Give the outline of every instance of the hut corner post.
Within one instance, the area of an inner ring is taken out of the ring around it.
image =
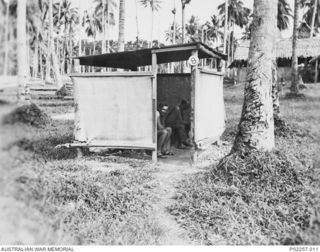
[[[153,112],[153,143],[155,144],[155,148],[152,152],[152,160],[153,162],[157,162],[157,121],[156,115],[157,105],[157,54],[153,52],[152,55],[152,71],[153,75],[152,82],[152,90],[153,98],[152,96],[153,108],[151,109],[155,110]]]
[[[196,162],[198,158],[197,147],[195,141],[195,137],[196,133],[195,131],[196,111],[195,105],[196,93],[196,86],[198,71],[198,65],[196,65],[191,67],[191,120],[190,139],[191,139],[194,146],[192,151],[191,154],[192,155],[191,158],[193,162]],[[198,50],[194,50],[191,52],[191,56],[197,57],[198,59]]]

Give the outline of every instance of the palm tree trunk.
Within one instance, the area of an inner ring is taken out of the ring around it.
[[[272,72],[272,92],[273,108],[273,112],[275,128],[278,125],[281,120],[280,108],[279,95],[278,90],[277,71],[277,63],[275,58],[273,59]]]
[[[125,27],[125,0],[120,0],[119,9],[119,29],[118,44],[119,46],[118,51],[124,51],[124,45]]]
[[[311,27],[310,36],[312,39],[314,32],[314,27],[315,21],[317,10],[318,0],[314,0],[314,5],[312,18]]]
[[[45,79],[46,83],[51,83],[51,78],[50,74],[51,68],[51,54],[50,56],[51,49],[51,45],[50,40],[51,42],[51,36],[50,32],[48,32],[47,39],[47,51],[46,62],[46,66]]]
[[[102,3],[102,26],[103,32],[102,49],[102,54],[106,53],[106,20],[105,13],[106,5],[105,0],[103,0]]]
[[[292,48],[292,82],[290,90],[291,90],[291,93],[298,94],[299,92],[299,85],[298,87],[299,81],[298,65],[297,48],[298,31],[299,13],[299,0],[295,0],[294,11],[294,20],[293,29]]]
[[[39,62],[40,76],[41,80],[45,79],[44,78],[43,69],[43,63],[42,59],[43,61],[42,49],[40,45],[39,54]]]
[[[7,75],[8,73],[8,67],[9,49],[9,38],[8,40],[9,34],[9,14],[10,0],[8,0],[6,7],[6,18],[5,33],[5,49],[4,47],[5,52],[4,65],[3,75]]]
[[[39,30],[37,27],[37,32],[35,42],[34,56],[33,61],[33,72],[32,74],[33,78],[37,78],[38,72],[39,53]]]
[[[183,4],[182,9],[182,45],[185,41],[185,7]]]
[[[137,0],[133,1],[135,2],[136,16],[136,24],[137,38],[136,37],[137,43],[137,48],[139,48],[139,30],[138,15]]]
[[[274,47],[275,39],[274,31],[276,30],[277,22],[276,14],[277,12],[277,0],[254,0],[254,6],[253,23],[252,38],[250,44],[247,79],[245,89],[244,102],[241,117],[238,128],[238,132],[231,152],[251,151],[253,149],[261,151],[271,151],[274,147],[274,129],[272,91],[272,74],[273,60],[275,57]]]
[[[151,12],[152,10],[151,17],[151,26],[150,41],[150,48],[154,47],[153,46],[153,37],[154,23],[154,11],[152,7]]]
[[[227,27],[228,17],[228,0],[225,0],[225,16],[224,29],[223,46],[223,53],[226,54],[227,50],[227,43],[228,31]],[[227,62],[226,62],[222,63],[222,72],[224,72],[226,67]],[[224,61],[220,61],[222,62]]]
[[[17,49],[18,71],[18,92],[17,94],[18,102],[20,102],[24,100],[23,96],[25,93],[26,84],[28,72],[27,65],[28,67],[27,56],[27,47],[26,43],[27,39],[26,26],[26,0],[19,0],[17,4]]]
[[[50,47],[49,55],[50,53],[49,62],[51,57],[52,63],[52,68],[55,81],[58,88],[61,88],[63,85],[59,70],[59,65],[57,56],[55,52],[55,48],[53,36],[53,0],[49,0],[49,7],[48,11],[49,19],[49,30],[50,38],[49,42],[50,44],[49,49]]]

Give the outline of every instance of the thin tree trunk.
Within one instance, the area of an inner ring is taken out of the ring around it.
[[[244,102],[241,117],[238,128],[238,132],[231,152],[236,152],[249,151],[253,149],[261,151],[271,151],[274,147],[274,129],[273,112],[272,89],[273,76],[272,78],[273,59],[275,58],[274,46],[275,40],[274,30],[276,30],[277,22],[277,0],[254,0],[254,10],[253,21],[252,38],[250,44],[247,79],[245,90]]]
[[[53,36],[53,0],[49,0],[49,7],[48,11],[49,19],[49,30],[50,38],[49,42],[50,46],[48,47],[50,48],[49,55],[50,53],[49,61],[52,60],[52,67],[54,78],[55,81],[58,88],[61,88],[63,85],[59,70],[59,65],[57,56],[55,52],[55,48]]]
[[[225,16],[224,29],[223,46],[223,53],[226,54],[227,50],[227,43],[228,31],[227,27],[228,21],[228,0],[225,0]],[[222,63],[222,72],[224,72],[226,67],[227,62],[222,61],[220,61],[225,63]]]
[[[299,92],[299,79],[298,66],[297,47],[298,32],[299,12],[299,0],[295,0],[294,11],[294,18],[293,29],[292,48],[292,82],[290,90],[291,90],[291,93],[298,94]]]
[[[118,51],[124,51],[124,45],[125,27],[125,0],[120,0],[119,9],[119,29],[118,44],[119,46]]]
[[[26,26],[26,0],[19,0],[17,3],[17,48],[18,70],[18,92],[17,94],[18,102],[20,102],[24,100],[23,96],[25,93],[26,84],[27,78],[27,71],[28,73],[27,64],[28,66],[27,57],[27,47],[26,43],[27,39]]]
[[[135,4],[136,14],[136,27],[137,31],[136,29],[137,33],[137,39],[136,37],[137,43],[137,48],[139,48],[139,30],[138,15],[137,0],[134,0]]]
[[[182,8],[182,45],[185,41],[185,5],[183,5]]]
[[[107,6],[106,13],[106,37],[107,35],[106,44],[106,52],[109,53],[110,51],[110,24],[109,9],[110,3],[109,5],[109,0],[107,0],[107,4],[106,8]]]
[[[9,14],[10,0],[8,0],[6,7],[6,18],[5,33],[5,39],[4,44],[5,42],[5,49],[4,47],[5,52],[4,65],[3,75],[7,75],[8,73],[8,67],[9,49],[9,30]]]
[[[277,72],[277,63],[275,58],[273,59],[272,72],[272,94],[273,106],[273,110],[274,122],[275,126],[281,121],[280,106],[278,89]]]
[[[318,0],[314,0],[314,5],[312,18],[311,27],[310,36],[312,39],[314,32],[314,27],[316,15],[317,12]]]
[[[33,61],[33,72],[32,74],[33,78],[37,78],[38,72],[39,53],[39,30],[37,27],[37,32],[35,42],[34,56]]]
[[[41,80],[45,79],[44,78],[43,69],[43,59],[42,55],[43,57],[42,52],[43,54],[42,49],[40,45],[39,56],[39,61],[40,75]]]
[[[106,20],[105,13],[106,5],[105,0],[103,0],[102,3],[102,26],[103,32],[102,49],[102,54],[106,53]]]
[[[154,11],[155,10],[151,9],[152,13],[151,14],[151,26],[150,41],[150,48],[154,47],[153,46],[153,37],[154,23]]]

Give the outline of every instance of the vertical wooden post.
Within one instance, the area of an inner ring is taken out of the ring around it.
[[[152,55],[152,71],[153,75],[152,82],[152,89],[153,95],[152,99],[153,107],[153,142],[155,146],[155,150],[152,151],[152,160],[155,162],[157,162],[157,124],[156,120],[157,102],[157,54],[153,52]]]
[[[319,71],[318,73],[319,63],[319,59],[320,58],[316,59],[315,64],[315,78],[314,76],[315,80],[314,78],[314,83],[317,83],[318,79],[318,75]]]
[[[197,161],[197,154],[195,140],[196,134],[197,134],[195,129],[196,115],[195,98],[196,100],[196,83],[198,80],[197,76],[198,74],[198,67],[197,65],[195,66],[191,66],[191,113],[190,117],[191,121],[190,135],[189,136],[194,146],[192,150],[192,160],[193,162]],[[197,57],[198,59],[198,50],[193,50],[191,54],[191,56]]]

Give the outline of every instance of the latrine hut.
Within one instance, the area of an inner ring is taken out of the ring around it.
[[[292,39],[290,38],[283,39],[277,40],[276,45],[276,53],[278,69],[278,79],[281,80],[287,81],[291,80]],[[229,68],[233,69],[233,76],[235,80],[239,83],[246,81],[246,71],[247,63],[249,52],[250,40],[246,40],[244,41],[240,41],[235,51],[234,61],[232,63]],[[306,66],[310,63],[311,59],[320,57],[320,38],[315,37],[313,38],[304,38],[298,39],[297,46],[298,64],[302,64],[302,63]],[[313,63],[311,62],[313,71],[310,75],[308,72],[306,77],[311,78],[315,81],[319,81],[319,77],[318,73],[319,69],[318,61],[314,61]]]
[[[225,113],[223,97],[223,73],[213,69],[203,69],[198,66],[198,59],[213,58],[218,62],[227,59],[225,55],[201,43],[193,43],[157,48],[144,49],[99,55],[79,57],[80,65],[127,69],[131,71],[104,72],[100,73],[80,73],[71,75],[74,85],[75,113],[75,130],[74,135],[75,141],[69,146],[78,148],[87,147],[104,147],[116,149],[148,149],[152,151],[152,158],[156,161],[157,143],[156,112],[158,102],[162,101],[171,104],[178,104],[182,98],[191,101],[191,137],[194,144],[194,154],[205,146],[218,140],[224,131],[225,123]],[[188,60],[192,56],[194,63],[189,73],[158,74],[158,64]],[[137,71],[138,67],[152,65],[152,72],[145,72]]]

